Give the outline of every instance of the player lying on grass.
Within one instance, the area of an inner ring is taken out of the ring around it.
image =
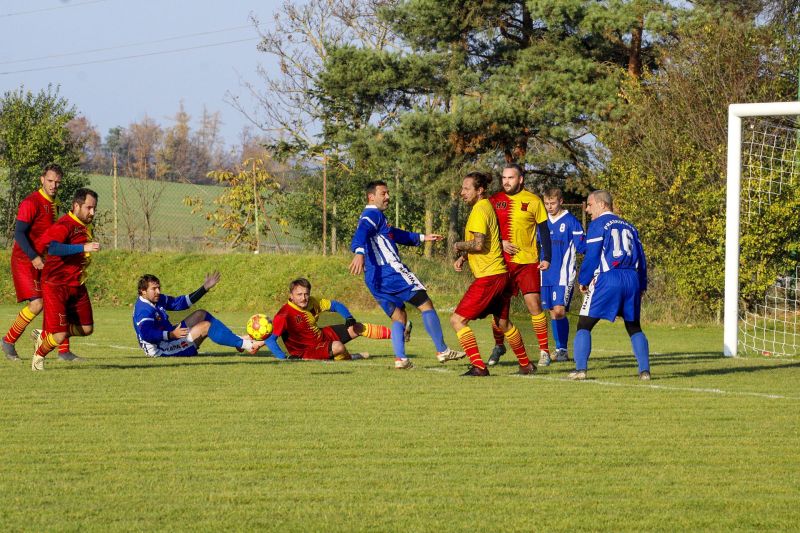
[[[145,274],[138,280],[138,290],[139,296],[134,307],[133,324],[140,346],[148,357],[187,356],[197,355],[199,347],[206,338],[211,338],[215,343],[236,348],[240,352],[245,351],[253,355],[264,345],[263,341],[254,341],[248,337],[242,337],[235,334],[224,324],[208,312],[201,309],[193,312],[177,325],[170,324],[167,311],[180,311],[188,309],[217,284],[220,278],[220,273],[216,271],[207,275],[202,286],[190,294],[176,297],[161,294],[160,280],[155,275]]]
[[[391,339],[392,331],[388,328],[383,326],[358,322],[344,304],[335,300],[318,299],[311,296],[311,284],[306,278],[299,278],[289,283],[289,293],[287,302],[274,317],[272,334],[266,340],[266,345],[276,358],[283,359],[289,357],[310,360],[343,360],[368,358],[368,354],[364,353],[350,354],[344,344],[360,336],[375,339]],[[317,324],[320,313],[329,311],[336,312],[345,319],[345,323],[320,328]],[[277,343],[278,338],[282,339],[289,355],[284,352]]]

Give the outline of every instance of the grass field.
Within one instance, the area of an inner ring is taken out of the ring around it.
[[[205,232],[210,225],[204,215],[216,207],[214,201],[224,190],[221,186],[184,183],[146,181],[119,176],[118,205],[118,247],[126,249],[145,249],[145,222],[142,213],[142,198],[147,198],[153,203],[152,218],[153,223],[151,245],[154,250],[162,249],[188,251],[195,251],[203,247],[224,248],[223,244],[207,237]],[[98,217],[102,242],[107,245],[113,245],[113,180],[111,176],[91,174],[89,185],[99,193]],[[284,231],[273,222],[273,227],[278,233],[278,243],[283,247],[298,247],[301,238],[292,230]],[[202,200],[205,207],[200,213],[192,213],[192,208],[184,204],[185,197],[196,197]],[[261,244],[265,249],[277,246],[273,235],[262,234]]]
[[[413,371],[393,371],[389,341],[355,341],[350,346],[372,352],[370,360],[340,363],[280,362],[265,354],[244,357],[208,343],[202,356],[185,359],[146,359],[136,347],[127,307],[96,308],[96,334],[74,341],[74,349],[89,360],[76,365],[48,359],[46,373],[30,372],[30,339],[19,341],[23,363],[0,362],[2,460],[0,464],[1,530],[115,531],[128,530],[412,531],[691,530],[797,530],[800,526],[800,423],[800,365],[796,359],[727,359],[720,356],[721,328],[645,326],[652,349],[653,381],[644,384],[635,379],[635,364],[622,324],[597,326],[588,382],[567,382],[568,363],[555,364],[532,377],[513,376],[516,366],[507,355],[488,379],[459,378],[463,364],[438,365],[417,313],[410,314],[417,323],[409,349],[417,366]],[[246,312],[218,315],[242,332]],[[487,323],[475,325],[482,348],[492,344]],[[9,324],[18,307],[0,306],[1,323]],[[359,319],[386,323],[381,315],[359,312]]]

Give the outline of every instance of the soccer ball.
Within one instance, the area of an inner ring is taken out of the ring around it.
[[[272,324],[267,316],[263,314],[255,314],[248,319],[246,326],[246,330],[248,334],[253,340],[260,341],[265,339],[271,334],[273,329]]]

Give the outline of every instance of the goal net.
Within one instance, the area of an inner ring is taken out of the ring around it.
[[[730,356],[753,354],[783,356],[800,354],[800,291],[798,279],[800,272],[800,243],[797,238],[800,228],[794,227],[800,202],[800,102],[785,103],[735,104],[729,107],[726,234],[725,298],[724,311],[724,354]]]

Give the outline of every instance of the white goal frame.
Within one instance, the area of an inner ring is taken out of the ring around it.
[[[730,104],[728,110],[727,180],[726,209],[725,287],[724,298],[724,323],[723,352],[725,356],[737,357],[738,333],[739,267],[740,210],[742,151],[742,117],[800,115],[800,102],[773,102],[766,103]]]

